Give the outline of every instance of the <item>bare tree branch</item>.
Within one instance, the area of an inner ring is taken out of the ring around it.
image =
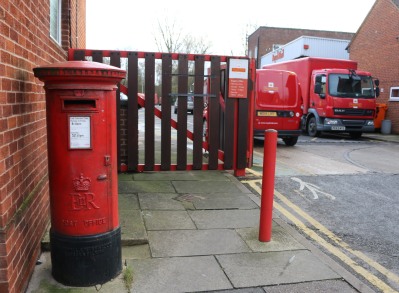
[[[190,34],[183,34],[183,29],[177,25],[175,20],[171,23],[168,19],[164,19],[163,23],[158,20],[158,29],[159,33],[155,37],[155,42],[159,51],[161,52],[176,53],[184,53],[203,54],[207,54],[210,48],[210,44],[201,37],[196,37]]]

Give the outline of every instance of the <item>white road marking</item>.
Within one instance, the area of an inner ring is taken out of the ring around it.
[[[323,195],[328,198],[335,201],[336,197],[328,193],[321,190],[320,189],[317,185],[310,183],[305,182],[300,179],[295,177],[291,177],[292,180],[298,182],[300,185],[299,191],[303,191],[306,187],[313,195],[313,199],[317,200],[319,197],[318,193],[319,194]]]

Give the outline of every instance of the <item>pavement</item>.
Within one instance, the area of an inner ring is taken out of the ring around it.
[[[371,133],[363,134],[362,138],[367,138],[377,140],[384,141],[388,142],[399,143],[399,135],[395,134],[383,134],[376,132],[375,133]]]
[[[120,275],[104,284],[91,287],[67,287],[54,280],[51,274],[51,261],[48,234],[43,238],[41,255],[27,289],[28,293],[69,292],[103,292],[107,293],[132,292],[146,293],[157,292],[232,292],[241,293],[328,292],[375,292],[365,284],[313,245],[280,217],[277,211],[273,210],[272,236],[269,242],[259,242],[260,199],[259,195],[248,189],[229,171],[166,171],[162,172],[128,173],[119,174],[119,218],[122,234],[122,256],[123,270]],[[363,136],[372,139],[399,143],[399,135],[372,134]],[[129,276],[133,277],[132,283],[124,280]]]

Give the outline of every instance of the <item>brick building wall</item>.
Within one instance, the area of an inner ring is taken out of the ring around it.
[[[68,17],[68,9],[75,1],[62,1],[62,47],[49,36],[50,18],[50,0],[12,0],[2,0],[0,4],[0,70],[1,74],[0,91],[0,276],[0,292],[24,292],[27,286],[40,252],[41,239],[49,222],[49,205],[45,97],[43,84],[34,77],[33,68],[42,65],[66,60],[66,49],[73,45],[70,40],[73,35],[70,28],[74,17]],[[85,6],[85,0],[76,1],[81,5]],[[85,41],[79,40],[78,45],[85,45]],[[79,27],[74,33],[79,34]],[[86,15],[79,14],[80,19]]]
[[[302,36],[309,36],[331,38],[338,39],[351,40],[354,35],[353,33],[342,32],[326,31],[313,30],[301,29],[281,28],[271,27],[260,27],[248,37],[248,56],[255,59],[260,62],[260,57],[272,51],[273,51],[273,45],[282,45],[286,44],[295,39]]]
[[[350,44],[350,59],[357,61],[359,69],[370,71],[372,75],[380,80],[381,95],[377,98],[377,102],[387,104],[388,108],[386,114],[386,118],[392,121],[392,133],[399,134],[399,101],[389,101],[390,87],[399,87],[399,0],[377,0],[367,16]]]
[[[75,0],[71,0],[70,8],[71,14],[70,29],[71,35],[70,46],[67,47],[76,48],[86,48],[86,16],[85,18],[86,12],[86,8],[85,1]]]

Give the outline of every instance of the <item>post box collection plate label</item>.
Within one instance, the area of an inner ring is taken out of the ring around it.
[[[69,135],[70,149],[91,149],[91,121],[90,116],[69,116]]]

